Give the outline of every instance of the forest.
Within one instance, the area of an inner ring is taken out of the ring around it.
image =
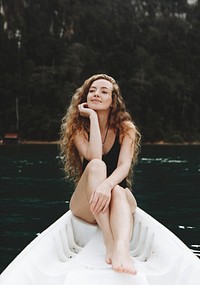
[[[174,143],[193,142],[200,141],[200,44],[200,8],[197,0],[76,0],[0,0],[0,137],[9,132],[18,132],[21,139],[26,140],[38,140],[51,141],[59,139],[61,121],[66,111],[74,91],[80,86],[87,77],[97,73],[107,73],[116,79],[120,86],[122,95],[131,114],[142,135],[143,142],[157,142],[161,141]]]

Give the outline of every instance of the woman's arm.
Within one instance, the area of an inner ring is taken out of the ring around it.
[[[88,160],[91,160],[96,158],[101,159],[102,159],[102,141],[101,136],[98,119],[97,113],[93,110],[88,108],[86,103],[84,103],[79,105],[79,111],[81,115],[81,116],[88,117],[90,121],[90,132],[89,141],[87,138],[85,133],[78,133],[75,137],[74,141],[75,145],[81,156]]]

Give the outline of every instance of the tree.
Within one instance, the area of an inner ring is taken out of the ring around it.
[[[200,109],[199,94],[200,42],[200,28],[199,5],[188,5],[186,1],[142,0],[98,0],[94,1],[90,0],[24,0],[0,0],[0,62],[1,66],[0,81],[0,134],[16,129],[15,101],[17,97],[19,101],[20,123],[20,134],[22,138],[50,140],[58,138],[61,119],[65,112],[73,92],[87,77],[95,73],[105,72],[115,77],[120,84],[122,93],[133,118],[142,131],[144,141],[165,140],[170,141],[199,140]]]

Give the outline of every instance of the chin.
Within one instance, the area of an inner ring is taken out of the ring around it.
[[[87,106],[91,109],[96,111],[101,109],[100,106],[94,105],[95,104],[90,104]]]

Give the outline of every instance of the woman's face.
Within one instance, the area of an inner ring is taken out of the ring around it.
[[[111,109],[110,108],[112,104],[112,95],[113,87],[112,83],[104,79],[98,79],[91,84],[87,97],[87,101],[88,107],[96,111],[105,110]]]

